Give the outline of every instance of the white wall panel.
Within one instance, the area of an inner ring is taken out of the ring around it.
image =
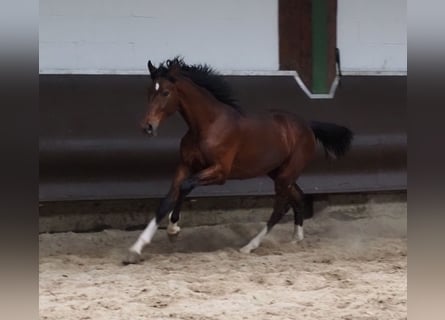
[[[159,62],[178,54],[183,55],[189,63],[207,62],[219,70],[278,70],[278,7],[277,0],[164,0],[130,0],[126,1],[108,0],[40,0],[40,73],[98,73],[145,72],[147,58]]]
[[[345,73],[364,73],[368,72],[395,73],[402,73],[407,71],[407,0],[338,0],[338,47],[340,48],[342,61],[342,68]]]
[[[144,73],[147,59],[159,62],[180,53],[191,63],[206,62],[220,70],[255,70],[270,71],[278,69],[278,1],[274,0],[115,0],[40,0],[40,72],[45,73]],[[406,0],[338,0],[338,46],[341,51],[343,72],[352,73],[380,72],[384,73],[403,72],[407,71]]]

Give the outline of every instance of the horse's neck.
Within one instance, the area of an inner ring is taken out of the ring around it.
[[[202,132],[208,128],[211,124],[223,111],[223,109],[219,107],[218,101],[206,90],[197,86],[190,81],[181,81],[181,83],[178,87],[180,94],[180,113],[188,125],[191,131],[197,133]]]

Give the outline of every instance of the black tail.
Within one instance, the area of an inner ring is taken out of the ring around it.
[[[349,150],[353,137],[353,132],[349,129],[345,127],[330,123],[326,123],[314,121],[311,121],[310,125],[314,133],[317,140],[319,140],[325,149],[326,155],[335,158],[343,155]]]

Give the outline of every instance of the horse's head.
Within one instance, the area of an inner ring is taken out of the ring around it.
[[[154,67],[150,61],[148,61],[148,67],[152,81],[152,85],[148,91],[148,109],[142,124],[142,128],[144,132],[151,136],[157,136],[157,129],[160,123],[166,118],[178,111],[180,103],[174,77],[175,68],[170,68],[168,69],[162,65],[158,68]]]

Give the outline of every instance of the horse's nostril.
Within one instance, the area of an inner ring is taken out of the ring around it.
[[[143,131],[147,134],[152,135],[153,133],[153,126],[151,124],[147,124],[143,127]]]

